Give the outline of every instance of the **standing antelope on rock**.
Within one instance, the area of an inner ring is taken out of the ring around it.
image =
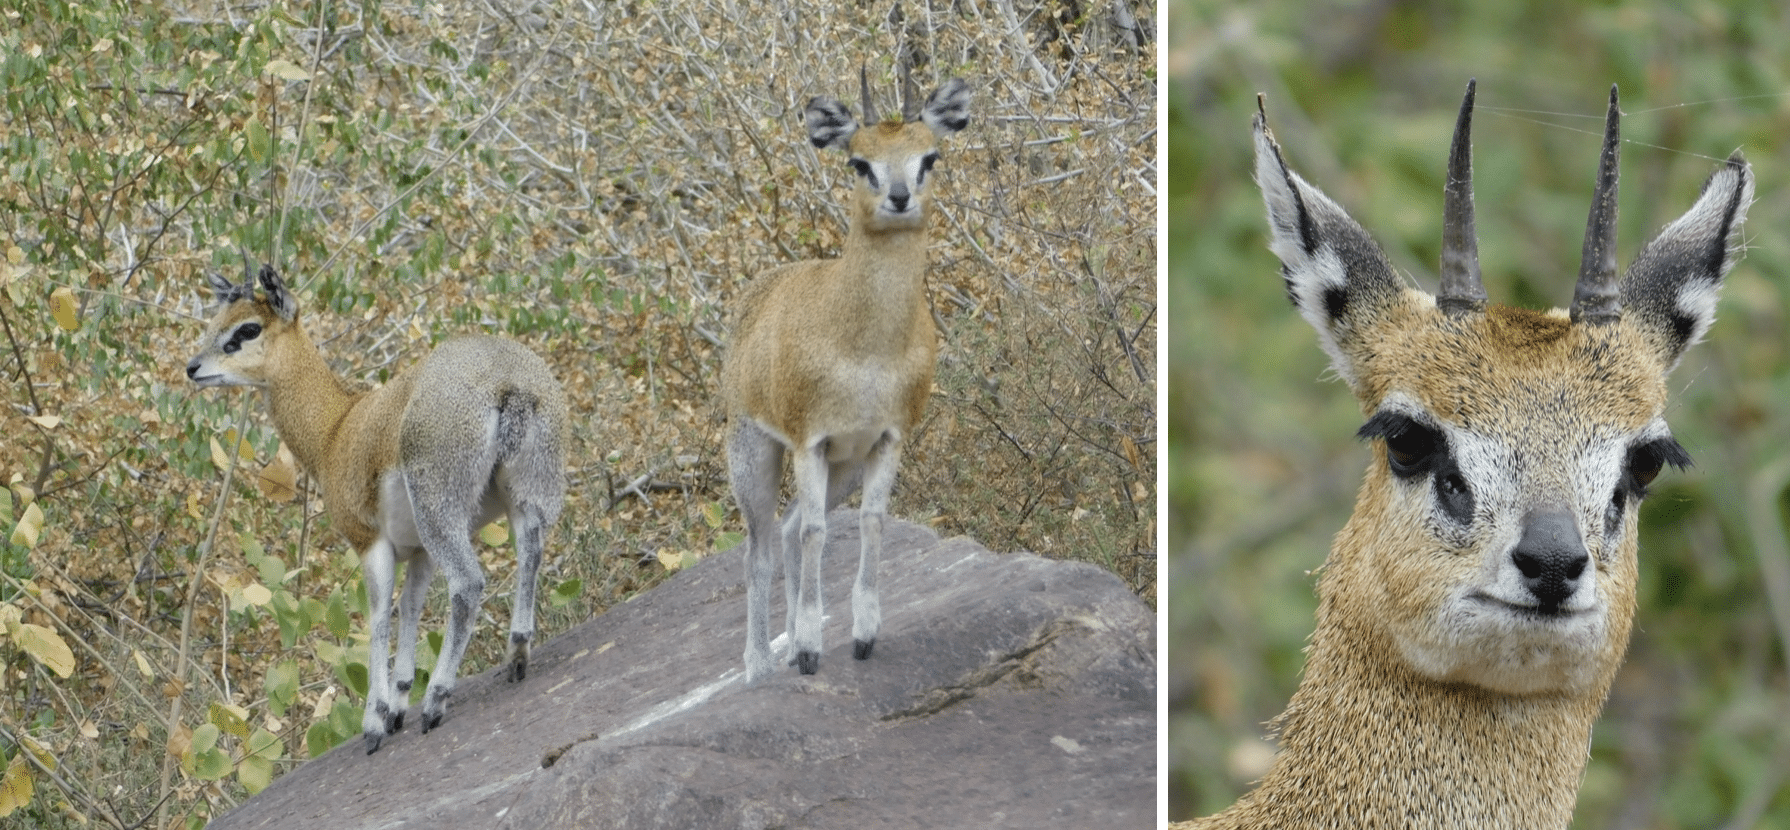
[[[486,580],[470,538],[477,529],[504,513],[509,517],[519,557],[508,652],[509,680],[524,679],[534,627],[534,596],[545,534],[558,518],[565,490],[564,457],[567,408],[562,388],[540,357],[518,343],[498,337],[472,336],[447,341],[380,389],[352,392],[331,371],[297,319],[295,301],[271,266],[261,267],[261,293],[213,274],[210,280],[222,308],[209,325],[202,350],[187,365],[187,375],[200,386],[254,386],[264,390],[277,433],[319,482],[331,521],[362,551],[369,609],[369,689],[362,730],[369,755],[402,726],[414,674],[419,619],[434,569],[440,568],[448,580],[450,610],[445,642],[423,701],[422,732],[440,724],[482,600]],[[407,562],[395,671],[388,663],[392,590],[397,561]]]
[[[821,559],[826,537],[826,513],[862,482],[861,559],[852,595],[854,658],[869,657],[882,620],[876,582],[883,522],[906,436],[920,419],[930,393],[937,345],[925,289],[928,188],[940,138],[965,128],[970,94],[964,81],[952,78],[933,91],[916,113],[913,87],[903,69],[904,104],[900,118],[878,121],[861,71],[865,123],[861,128],[844,105],[829,97],[811,98],[805,109],[805,124],[814,147],[845,150],[856,174],[849,233],[840,259],[788,264],[759,275],[746,290],[722,373],[722,397],[731,425],[727,448],[731,485],[747,525],[747,634],[744,660],[749,683],[773,672],[768,633],[769,595],[779,544],[783,548],[787,632],[791,659],[805,675],[817,671],[822,645]],[[784,450],[791,451],[795,493],[780,532],[775,521]]]
[[[1468,83],[1448,163],[1439,297],[1405,285],[1374,241],[1340,207],[1289,169],[1261,114],[1254,119],[1255,170],[1288,293],[1361,403],[1374,454],[1352,517],[1336,539],[1318,582],[1319,606],[1302,682],[1275,726],[1281,752],[1260,784],[1224,813],[1183,826],[1201,828],[1564,828],[1570,818],[1589,751],[1591,731],[1626,649],[1636,602],[1637,506],[1664,465],[1691,462],[1663,420],[1667,373],[1711,325],[1720,282],[1744,249],[1740,229],[1755,189],[1751,170],[1737,151],[1709,177],[1693,207],[1645,246],[1620,282],[1615,275],[1619,107],[1612,87],[1596,186],[1572,308],[1542,312],[1485,304],[1474,233],[1469,138],[1474,86]]]

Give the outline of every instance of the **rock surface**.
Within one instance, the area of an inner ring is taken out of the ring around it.
[[[210,826],[214,828],[444,828],[477,827],[853,828],[1150,827],[1155,819],[1156,672],[1154,615],[1118,579],[1097,567],[1021,554],[994,554],[965,538],[939,539],[925,528],[891,519],[885,535],[882,632],[868,661],[851,659],[849,590],[859,546],[856,511],[833,513],[825,570],[826,644],[818,674],[802,677],[792,666],[752,688],[741,680],[745,613],[743,547],[711,557],[654,589],[534,648],[527,680],[508,684],[497,670],[461,679],[443,725],[425,736],[409,725],[369,757],[356,739],[300,766]],[[773,631],[782,632],[781,584],[772,599]]]

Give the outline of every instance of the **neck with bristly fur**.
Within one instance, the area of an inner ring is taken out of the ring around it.
[[[1360,562],[1333,552],[1319,581],[1320,606],[1302,681],[1285,712],[1275,720],[1281,750],[1267,776],[1229,810],[1182,828],[1355,828],[1359,827],[1510,828],[1565,828],[1570,820],[1590,748],[1591,731],[1614,676],[1627,637],[1628,617],[1611,620],[1618,636],[1614,659],[1584,691],[1511,696],[1464,684],[1436,682],[1415,673],[1403,663],[1390,636],[1374,625],[1374,592],[1361,590]],[[1358,521],[1353,520],[1336,541],[1339,548],[1360,540]]]
[[[265,389],[270,415],[280,436],[303,467],[316,474],[325,469],[342,423],[359,395],[349,391],[329,367],[301,325],[296,320],[288,324],[292,327],[291,335],[272,340],[281,353],[269,359],[268,364],[279,368],[278,375],[269,377]]]
[[[874,223],[861,208],[854,217],[841,257],[832,264],[836,274],[849,275],[836,285],[839,319],[852,321],[854,328],[848,335],[850,342],[870,351],[885,351],[892,347],[904,347],[911,332],[914,309],[925,306],[925,273],[927,265],[926,215],[914,226],[892,230],[871,228]]]

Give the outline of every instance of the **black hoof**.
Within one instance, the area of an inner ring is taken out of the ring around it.
[[[421,722],[421,731],[425,734],[440,725],[445,714],[436,714],[432,715],[426,712],[424,712]]]
[[[386,730],[388,735],[395,733],[403,728],[404,720],[404,712],[399,712],[394,716],[388,718],[387,726]]]
[[[800,651],[797,656],[797,664],[801,674],[814,674],[817,672],[820,659],[819,653],[811,651]]]
[[[364,739],[366,747],[366,754],[371,755],[377,751],[381,744],[383,736],[374,731],[364,732]]]
[[[874,639],[867,641],[854,640],[853,649],[853,655],[856,660],[865,660],[870,656],[874,645]]]
[[[525,661],[517,660],[510,665],[509,682],[517,682],[525,679],[527,672],[527,665]]]

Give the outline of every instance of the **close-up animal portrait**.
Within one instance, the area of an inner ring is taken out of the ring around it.
[[[1790,544],[1786,544],[1790,419],[1784,130],[1790,50],[1753,27],[1782,24],[1783,9],[1757,2],[1688,11],[1653,3],[1612,6],[1349,4],[1232,6],[1195,3],[1171,9],[1165,53],[1169,126],[1166,511],[1166,785],[1171,826],[1197,828],[1754,828],[1790,822]]]

